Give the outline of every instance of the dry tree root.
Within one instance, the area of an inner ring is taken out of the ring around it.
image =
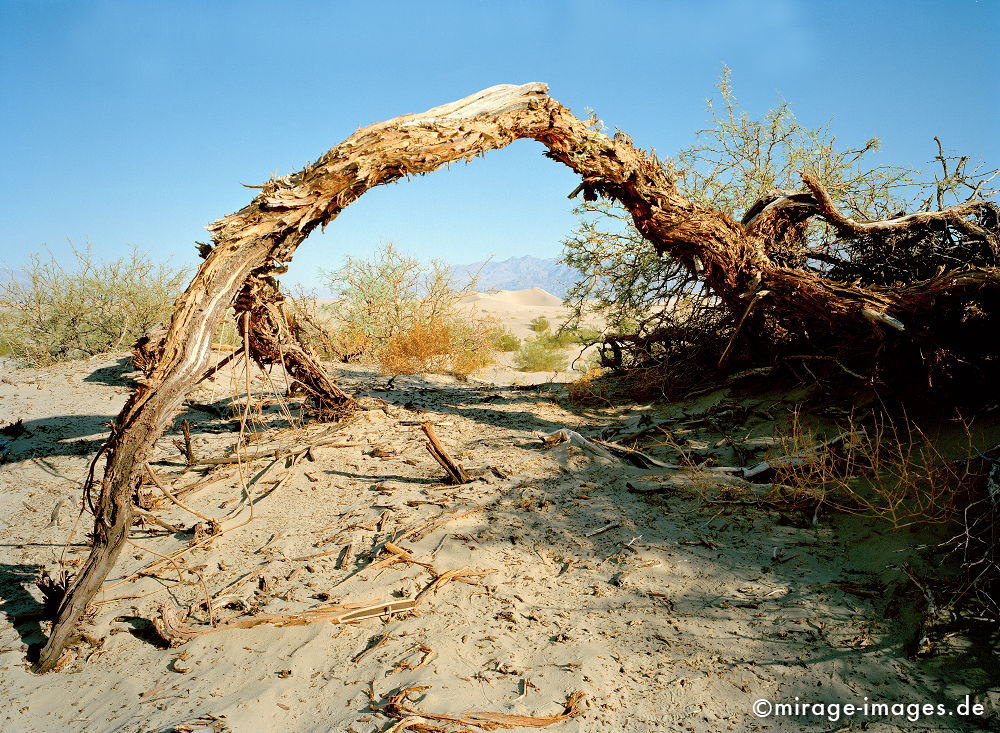
[[[172,647],[180,646],[200,636],[235,629],[247,629],[262,625],[270,625],[278,627],[304,625],[325,621],[334,624],[348,624],[375,618],[388,619],[395,615],[416,609],[426,595],[437,593],[448,582],[461,582],[474,585],[479,585],[473,578],[489,574],[496,570],[480,570],[464,567],[438,573],[428,563],[418,562],[404,551],[395,548],[403,557],[393,554],[394,559],[421,565],[435,577],[415,598],[406,600],[333,604],[320,605],[300,612],[260,614],[233,619],[225,622],[197,626],[186,623],[188,611],[161,605],[158,617],[153,619],[153,625],[159,636]],[[231,599],[218,595],[202,603],[210,611]]]
[[[325,419],[340,420],[352,412],[355,405],[351,397],[337,386],[327,374],[319,359],[303,338],[302,330],[288,307],[275,279],[271,276],[255,274],[247,279],[235,301],[236,321],[241,335],[248,345],[251,358],[262,368],[271,364],[280,364],[294,380],[292,388],[304,392],[315,407],[317,414]]]
[[[326,621],[332,624],[354,623],[373,618],[389,618],[397,614],[412,610],[417,604],[416,600],[374,602],[340,604],[320,606],[296,613],[259,614],[209,626],[193,626],[186,623],[187,612],[161,604],[159,616],[153,619],[153,625],[159,635],[172,647],[180,646],[199,636],[234,629],[247,629],[262,625],[270,625],[280,627],[302,625]]]

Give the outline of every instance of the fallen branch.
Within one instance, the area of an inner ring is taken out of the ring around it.
[[[560,444],[566,442],[592,454],[610,460],[615,460],[615,456],[604,448],[584,437],[578,432],[563,428],[547,434],[542,434],[539,436],[544,447],[552,447]]]
[[[209,626],[195,626],[185,623],[189,611],[161,605],[158,617],[153,619],[153,625],[159,635],[172,647],[180,646],[202,635],[233,629],[247,629],[262,625],[270,625],[279,627],[301,625],[325,621],[335,624],[354,623],[373,618],[388,616],[415,609],[425,595],[438,592],[442,586],[450,582],[461,582],[473,585],[479,585],[472,578],[497,572],[493,569],[479,570],[467,567],[458,568],[439,574],[428,564],[415,561],[409,554],[397,547],[393,546],[399,552],[408,556],[407,561],[426,567],[436,577],[415,598],[410,600],[322,605],[299,612],[255,615]],[[218,604],[219,595],[203,603],[209,611]],[[394,554],[396,560],[401,559]]]
[[[440,442],[434,430],[433,423],[429,422],[421,423],[421,428],[429,440],[425,445],[431,455],[447,472],[449,483],[456,485],[468,483],[472,480],[463,467],[452,459]]]
[[[354,623],[374,618],[388,617],[416,608],[417,600],[375,602],[343,604],[320,606],[297,613],[264,614],[242,618],[211,626],[194,626],[186,624],[187,611],[161,604],[159,617],[153,619],[153,625],[159,635],[172,647],[180,646],[196,638],[207,634],[234,629],[247,629],[262,625],[270,625],[278,627],[304,625],[324,621],[334,624]]]
[[[251,462],[263,459],[287,456],[293,457],[298,456],[304,456],[310,451],[316,448],[332,445],[336,446],[341,437],[329,437],[324,439],[292,446],[279,447],[272,450],[263,450],[250,455],[227,456],[222,458],[208,459],[196,459],[191,465],[200,466],[232,465]],[[350,423],[346,420],[336,427],[346,427]]]
[[[485,730],[507,729],[516,727],[543,728],[579,715],[583,710],[583,705],[586,695],[581,691],[573,692],[568,698],[561,713],[544,716],[532,716],[494,712],[468,712],[455,715],[423,712],[410,707],[409,695],[414,692],[422,692],[430,687],[428,686],[404,688],[388,696],[384,712],[391,717],[399,719],[401,723],[411,721],[408,728],[401,728],[394,726],[392,730],[420,729],[412,726],[428,721],[449,722],[472,726]]]
[[[646,469],[651,468],[680,469],[681,466],[661,462],[644,453],[615,444],[602,441],[586,439],[579,432],[563,428],[548,434],[543,434],[539,437],[547,448],[566,442],[588,452],[603,458],[614,461],[624,461],[636,467]]]
[[[147,462],[145,465],[148,475],[154,484],[164,496],[177,506],[195,516],[211,524],[219,524],[218,521],[204,515],[183,503],[171,493],[155,474]]]
[[[479,570],[468,567],[462,567],[438,574],[430,568],[436,574],[436,578],[417,595],[416,600],[421,600],[425,595],[438,592],[440,588],[450,582],[461,582],[473,585],[479,584],[475,581],[469,579],[497,572],[495,569]]]
[[[428,520],[414,523],[402,529],[393,537],[392,542],[397,543],[405,539],[417,541],[435,529],[447,523],[483,510],[484,506],[476,506],[468,509],[460,509],[441,512]]]
[[[866,435],[864,429],[841,434],[829,440],[817,444],[800,452],[773,458],[759,463],[752,467],[741,469],[742,477],[748,480],[757,479],[756,483],[760,483],[762,476],[778,468],[807,465],[818,461],[822,452],[826,451],[838,446],[849,439]]]
[[[416,560],[410,552],[399,547],[391,542],[385,542],[383,549],[391,554],[390,556],[363,569],[366,570],[378,570],[399,562],[406,562],[423,566],[425,568],[431,568],[431,564]]]

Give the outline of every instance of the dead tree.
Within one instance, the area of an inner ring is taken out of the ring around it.
[[[207,369],[213,331],[241,291],[248,338],[270,318],[278,331],[281,318],[253,301],[272,273],[279,273],[314,227],[326,225],[368,189],[501,148],[519,138],[532,138],[547,147],[546,155],[582,175],[581,191],[588,200],[601,195],[619,201],[630,213],[640,233],[662,253],[678,260],[736,313],[755,309],[744,322],[759,340],[783,332],[821,334],[827,343],[848,343],[877,354],[889,337],[923,356],[945,336],[949,319],[936,319],[938,304],[973,299],[996,301],[1000,279],[995,269],[974,269],[946,273],[898,288],[831,282],[817,274],[783,265],[771,255],[780,245],[798,236],[809,217],[818,216],[845,230],[884,231],[920,226],[935,218],[966,222],[984,207],[981,201],[946,211],[914,214],[885,222],[860,224],[840,216],[819,181],[807,179],[808,193],[776,198],[744,223],[690,202],[677,191],[659,159],[634,147],[627,134],[608,139],[549,97],[544,83],[494,86],[459,101],[362,128],[299,173],[272,179],[247,207],[210,225],[214,243],[176,309],[152,371],[123,407],[106,450],[106,460],[97,501],[92,551],[85,564],[70,583],[37,669],[48,671],[57,663],[71,632],[117,559],[133,519],[132,503],[155,442],[175,415],[190,384]],[[314,388],[325,380],[304,368],[300,380]],[[262,343],[258,353],[278,356],[280,351]],[[770,319],[773,330],[758,330],[763,318]]]

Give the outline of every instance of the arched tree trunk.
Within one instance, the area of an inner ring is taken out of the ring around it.
[[[827,282],[813,273],[780,266],[768,256],[773,245],[791,235],[810,215],[833,217],[817,184],[810,201],[777,204],[745,224],[682,198],[655,157],[635,148],[625,134],[611,139],[589,127],[548,96],[545,84],[498,85],[448,105],[364,127],[300,172],[271,180],[247,207],[210,225],[214,244],[184,295],[180,298],[154,369],[131,397],[115,422],[96,510],[93,550],[59,606],[58,618],[37,666],[42,672],[54,667],[72,630],[117,559],[132,521],[132,501],[154,444],[175,415],[189,386],[207,368],[213,331],[242,288],[248,296],[289,261],[296,248],[317,225],[326,225],[368,189],[412,174],[427,173],[454,161],[468,160],[520,138],[534,138],[548,149],[546,154],[582,175],[584,197],[604,196],[618,200],[629,210],[639,231],[662,253],[678,259],[737,313],[754,298],[788,329],[808,330],[844,340],[879,340],[902,324],[916,337],[921,329],[909,329],[934,299],[926,293],[997,290],[997,273],[980,271],[896,290],[878,290]],[[250,329],[254,329],[254,305],[249,303]]]

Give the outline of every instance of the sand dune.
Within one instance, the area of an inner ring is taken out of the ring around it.
[[[517,308],[522,307],[539,307],[558,308],[562,306],[562,300],[556,296],[540,288],[533,288],[513,291],[503,290],[491,294],[477,293],[468,296],[461,301],[462,304],[488,304],[492,305]]]

